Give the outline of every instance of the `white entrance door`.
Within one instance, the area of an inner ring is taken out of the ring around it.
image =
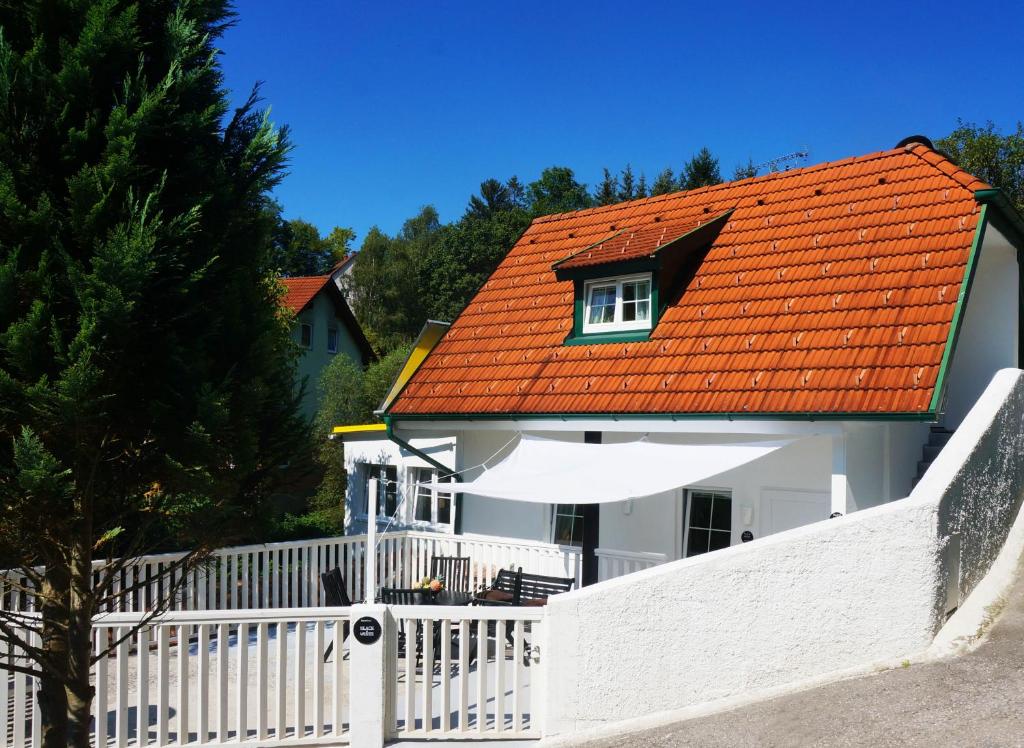
[[[766,489],[762,491],[762,531],[765,535],[779,532],[828,518],[830,513],[830,494],[805,491]]]

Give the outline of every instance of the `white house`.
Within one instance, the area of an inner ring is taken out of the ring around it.
[[[611,575],[615,561],[639,566],[698,554],[906,496],[997,370],[1021,365],[1021,256],[1024,222],[1002,194],[962,170],[917,136],[888,151],[695,190],[536,219],[441,340],[396,385],[376,436],[348,434],[349,512],[358,521],[364,478],[372,472],[395,482],[382,512],[463,532],[580,545],[584,551],[584,583]],[[434,483],[446,468],[457,475],[462,493],[451,504]]]

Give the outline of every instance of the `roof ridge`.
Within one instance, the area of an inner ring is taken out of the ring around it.
[[[958,182],[961,186],[972,193],[982,189],[991,189],[990,185],[961,167],[946,154],[934,148],[930,148],[926,144],[914,142],[904,147],[905,151],[914,155],[943,174]],[[949,170],[941,168],[942,163],[948,165]],[[931,154],[935,159],[927,157]]]
[[[540,216],[533,219],[531,225],[563,220],[570,216],[579,217],[592,215],[607,211],[646,204],[660,200],[673,199],[685,195],[691,195],[734,187],[739,184],[744,184],[804,174],[849,163],[857,163],[884,158],[906,151],[905,146],[856,156],[852,156],[832,161],[826,161],[795,169],[778,172],[771,172],[763,175],[737,180],[731,180],[688,190],[682,190],[600,206],[595,206],[574,211],[568,211]]]

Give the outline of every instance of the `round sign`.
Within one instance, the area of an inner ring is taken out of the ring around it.
[[[365,616],[356,620],[353,625],[353,636],[359,643],[368,645],[377,642],[383,632],[380,623],[372,617]]]
[[[741,535],[741,541],[745,543],[751,541],[755,538],[750,530],[744,530]]]

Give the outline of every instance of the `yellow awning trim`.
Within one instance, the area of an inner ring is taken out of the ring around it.
[[[382,423],[375,423],[373,424],[366,424],[338,426],[333,427],[332,434],[343,434],[378,432],[386,432],[386,425]]]

